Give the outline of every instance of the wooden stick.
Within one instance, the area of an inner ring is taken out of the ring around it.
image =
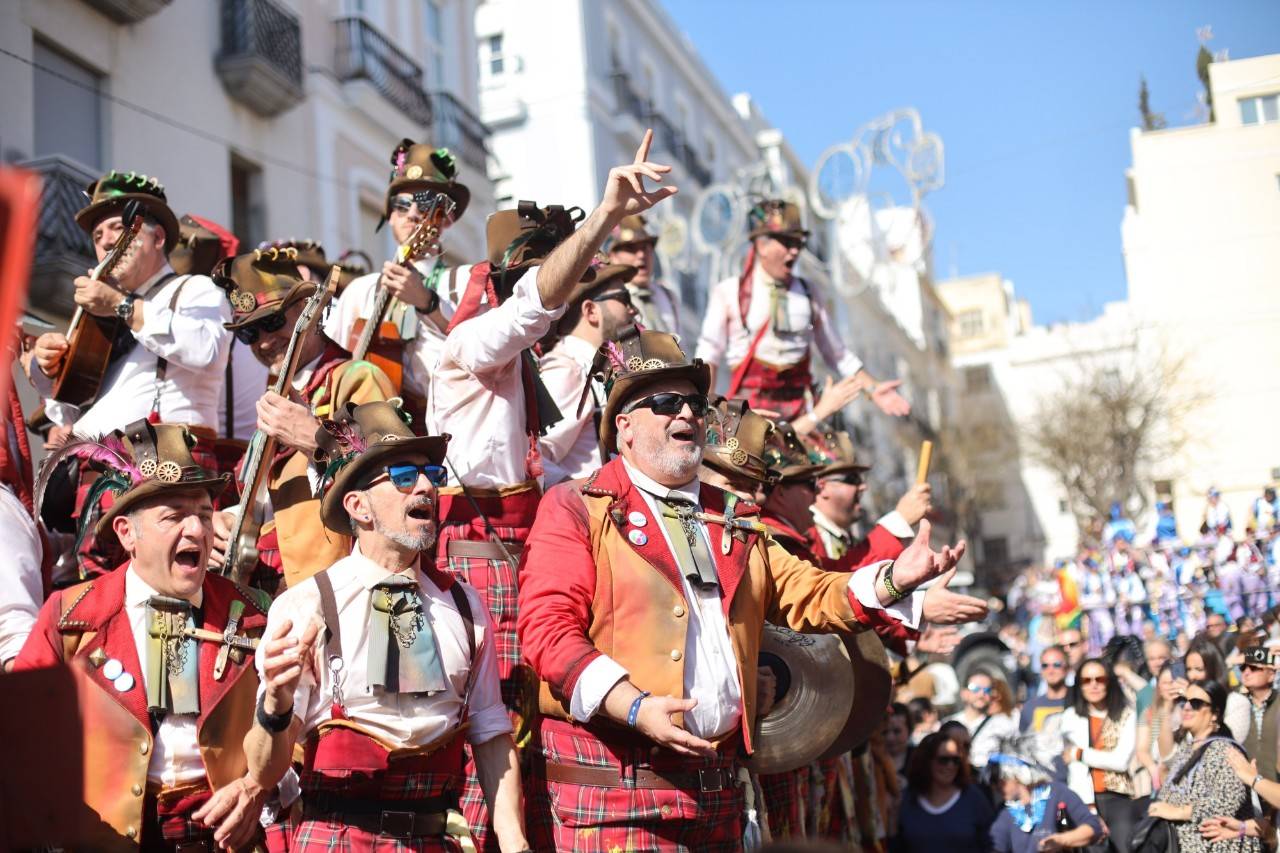
[[[919,459],[916,483],[921,484],[925,483],[928,476],[931,460],[933,445],[929,439],[922,442]]]

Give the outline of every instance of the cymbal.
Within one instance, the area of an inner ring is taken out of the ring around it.
[[[777,678],[778,697],[771,711],[759,721],[753,754],[746,764],[758,773],[781,773],[807,765],[820,757],[843,731],[852,715],[854,700],[853,668],[845,644],[835,635],[798,633],[788,628],[766,623],[760,650],[760,666],[770,666]]]
[[[831,758],[864,744],[876,726],[884,717],[892,696],[892,682],[887,654],[879,637],[872,631],[866,630],[853,635],[845,635],[841,637],[852,668],[852,681],[854,692],[851,711],[840,733],[819,759]]]

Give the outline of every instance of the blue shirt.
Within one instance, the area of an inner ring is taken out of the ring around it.
[[[1064,784],[1050,781],[1050,797],[1040,827],[1056,832],[1055,826],[1058,802],[1064,803],[1073,826],[1090,825],[1096,833],[1100,833],[1101,827],[1097,819],[1079,797]],[[990,830],[990,845],[988,849],[997,853],[1036,853],[1035,831],[1024,832],[1017,828],[1009,811],[1002,806]]]

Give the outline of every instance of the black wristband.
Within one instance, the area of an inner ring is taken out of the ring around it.
[[[293,711],[292,707],[284,712],[276,714],[270,714],[265,711],[264,702],[265,696],[259,698],[256,708],[256,720],[259,725],[270,733],[276,734],[281,733],[288,729],[293,717]]]
[[[423,311],[426,314],[430,314],[434,312],[439,308],[440,302],[440,296],[433,290],[429,288],[427,289],[428,299],[427,304]]]

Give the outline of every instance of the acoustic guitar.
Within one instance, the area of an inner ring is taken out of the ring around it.
[[[122,320],[116,316],[102,317],[92,315],[77,306],[67,332],[68,346],[59,374],[53,384],[52,399],[80,407],[92,404],[96,400],[112,357],[115,344],[121,329]],[[91,279],[99,281],[119,270],[132,258],[135,240],[144,222],[140,203],[135,200],[127,203],[122,214],[123,230],[113,246],[90,274]]]
[[[258,560],[257,541],[261,525],[255,515],[256,506],[268,481],[268,475],[276,450],[276,439],[256,430],[249,442],[242,470],[241,498],[228,536],[226,555],[222,566],[213,569],[240,584],[246,583]],[[341,268],[333,265],[322,288],[317,288],[305,304],[292,333],[278,377],[271,389],[278,395],[287,396],[299,365],[301,354],[300,344],[309,335],[315,333],[324,307],[336,291]]]

